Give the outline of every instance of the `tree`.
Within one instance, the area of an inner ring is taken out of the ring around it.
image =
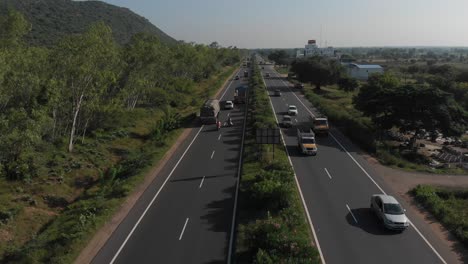
[[[347,92],[353,91],[359,87],[359,83],[358,82],[355,78],[347,77],[340,77],[337,83],[340,89],[341,89]]]
[[[365,116],[369,116],[372,120],[381,130],[396,127],[404,132],[425,129],[429,131],[439,130],[448,135],[458,135],[463,132],[464,127],[467,122],[467,115],[452,98],[451,94],[445,92],[433,86],[409,84],[405,85],[400,85],[397,79],[393,76],[388,74],[371,76],[368,83],[361,88],[358,95],[353,99],[353,103],[358,110],[362,111]]]
[[[315,85],[316,89],[320,90],[321,86],[336,83],[341,73],[342,69],[338,62],[319,57],[312,57],[307,59],[302,59],[294,61],[291,66],[291,71],[295,73],[301,82],[309,82]]]
[[[287,61],[289,57],[286,51],[284,50],[276,50],[274,51],[268,55],[268,59],[273,61],[277,64],[283,65],[288,63],[287,62]]]
[[[23,37],[31,30],[31,24],[28,23],[21,13],[13,10],[10,10],[6,16],[0,16],[0,47],[14,47],[19,45],[23,41]]]
[[[118,51],[112,37],[111,29],[103,24],[95,24],[85,34],[66,37],[58,46],[53,55],[55,70],[54,79],[63,87],[60,89],[62,101],[71,103],[63,105],[66,109],[61,109],[63,115],[69,119],[69,138],[68,151],[72,152],[76,131],[80,128],[85,132],[94,111],[100,107],[100,100],[102,96],[116,79],[116,70],[118,63]]]

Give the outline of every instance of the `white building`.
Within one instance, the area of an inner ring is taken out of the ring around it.
[[[336,58],[337,57],[337,53],[334,49],[333,47],[319,48],[317,45],[315,40],[308,40],[308,44],[306,44],[304,49],[299,49],[296,54],[296,57],[299,58],[306,57],[319,56],[332,57]]]
[[[363,65],[352,63],[347,63],[349,64],[344,64],[348,74],[352,77],[361,80],[366,80],[370,77],[369,76],[373,74],[378,73],[382,74],[385,70],[379,65]]]

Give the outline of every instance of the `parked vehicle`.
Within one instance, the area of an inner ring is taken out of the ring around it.
[[[216,124],[217,119],[220,109],[219,100],[215,99],[208,99],[203,105],[200,110],[200,119],[203,125],[204,124]]]
[[[231,101],[226,101],[224,107],[224,109],[229,110],[229,109],[233,109],[234,107],[234,103]]]
[[[247,86],[238,86],[240,87],[236,87],[234,95],[234,102],[235,104],[244,103],[246,102],[247,88]]]
[[[327,117],[317,117],[312,120],[313,125],[313,131],[317,134],[321,134],[328,135],[329,131],[329,126]]]
[[[315,135],[311,128],[298,128],[297,131],[297,137],[298,147],[300,150],[302,154],[310,155],[314,155],[314,157],[317,153],[317,148],[315,140]]]
[[[387,195],[383,194],[375,194],[371,196],[370,205],[371,209],[383,223],[383,224],[387,229],[404,231],[409,225],[409,221],[405,214],[406,209],[403,209],[396,199],[392,196]]]
[[[289,105],[288,108],[288,115],[297,115],[298,113],[297,107],[294,105]]]

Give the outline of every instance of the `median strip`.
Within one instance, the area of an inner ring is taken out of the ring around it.
[[[288,161],[288,156],[285,148],[275,148],[273,159],[272,146],[256,144],[255,132],[257,128],[276,128],[277,124],[274,113],[269,104],[269,99],[258,68],[254,66],[250,80],[248,114],[245,144],[244,159],[242,166],[242,174],[239,192],[239,203],[237,237],[235,263],[320,263],[319,253],[312,245],[306,218],[306,213],[302,207],[301,196],[295,182],[295,175]]]

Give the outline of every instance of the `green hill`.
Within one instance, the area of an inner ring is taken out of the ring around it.
[[[90,24],[101,21],[104,22],[112,28],[115,40],[121,44],[128,42],[133,35],[137,33],[144,32],[157,35],[161,41],[168,43],[176,43],[174,39],[149,22],[146,18],[138,15],[126,8],[119,7],[98,1],[46,0],[0,0],[0,14],[2,15],[8,12],[9,9],[14,9],[22,13],[32,25],[32,30],[27,36],[27,41],[34,45],[52,45],[65,35],[84,32]]]

